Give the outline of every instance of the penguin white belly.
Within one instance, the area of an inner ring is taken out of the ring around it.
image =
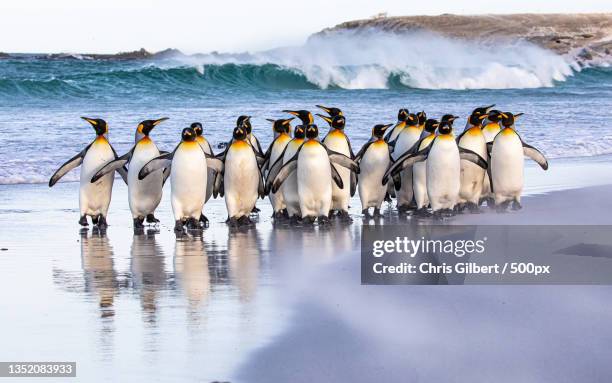
[[[427,192],[427,187],[426,183],[427,175],[426,164],[427,160],[418,162],[413,165],[413,191],[415,199],[417,205],[417,209],[421,209],[426,207],[429,203]]]
[[[205,203],[209,200],[213,193],[215,173],[214,170],[207,168],[207,183],[205,195]],[[200,146],[205,153],[209,155],[213,155],[206,139],[201,136],[198,139]]]
[[[454,139],[448,135],[437,137],[430,151],[428,157],[426,164],[427,180],[426,179],[428,197],[433,211],[437,211],[441,209],[452,209],[455,205],[458,197],[460,186],[460,161],[459,152]]]
[[[292,173],[291,173],[281,186],[281,190],[288,214],[291,217],[295,215],[300,215],[300,201],[298,193],[298,186],[297,171]],[[283,163],[285,163],[294,156],[301,143],[302,142],[291,142],[283,157]]]
[[[350,177],[351,171],[343,166],[335,165],[336,168],[342,179],[344,187],[342,189],[337,186],[335,182],[332,181],[332,204],[331,209],[336,210],[348,211],[350,196]],[[350,151],[347,139],[344,133],[338,130],[334,130],[328,134],[324,141],[325,146],[331,150],[332,150],[350,157]]]
[[[103,137],[98,137],[92,144],[84,157],[80,172],[80,188],[79,197],[80,215],[96,216],[100,214],[106,218],[111,198],[114,179],[114,172],[109,173],[98,180],[94,183],[90,182],[92,177],[105,165],[109,162],[115,159],[115,155],[107,140]]]
[[[491,157],[492,187],[496,205],[503,202],[515,200],[519,203],[523,187],[523,175],[524,157],[522,144],[520,139],[516,133],[510,129],[505,129],[496,138],[493,145]]]
[[[300,152],[298,158],[297,172],[298,188],[298,192],[302,217],[307,217],[328,216],[331,207],[332,197],[332,188],[331,169],[328,155],[324,147],[316,141],[308,141],[304,146]]]
[[[283,134],[280,138],[277,138],[272,149],[270,154],[269,165],[270,166],[276,162],[291,139],[288,135]],[[282,191],[278,191],[275,193],[270,192],[269,197],[271,204],[275,213],[281,210],[287,208],[284,200]]]
[[[382,184],[382,179],[388,167],[390,162],[387,144],[382,140],[371,144],[363,156],[360,162],[360,173],[358,189],[362,207],[362,210],[372,207],[380,209],[386,193],[387,187]]]
[[[471,202],[478,205],[483,188],[483,184],[486,170],[469,161],[465,160],[460,160],[460,178],[461,186],[459,194],[459,203]],[[487,157],[486,144],[484,135],[482,133],[480,128],[472,128],[460,138],[459,146],[463,148],[468,149],[476,153],[486,160]]]
[[[205,200],[205,193],[207,182],[207,172],[206,159],[204,154],[196,142],[182,142],[175,153],[172,162],[172,169],[170,177],[171,185],[171,202],[175,220],[181,220],[187,218],[192,218],[199,220]]]
[[[243,216],[248,216],[254,207],[258,197],[259,171],[257,161],[254,153],[250,146],[244,141],[235,141],[231,146],[227,154],[225,163],[224,184],[225,200],[229,218],[239,218]]]
[[[392,155],[394,160],[396,160],[403,154],[413,147],[416,142],[420,139],[421,131],[416,127],[405,127],[401,132],[398,137],[393,154]],[[413,167],[411,166],[400,173],[401,181],[401,190],[395,191],[398,206],[407,207],[412,202],[413,196],[413,192],[412,177]]]
[[[138,174],[144,165],[153,158],[159,156],[159,151],[155,144],[148,138],[143,138],[138,143],[135,148],[129,163],[128,174],[128,195],[130,209],[132,213],[133,218],[144,218],[149,214],[153,213],[161,201],[162,195],[163,172],[160,170],[152,173],[142,180],[138,180]]]

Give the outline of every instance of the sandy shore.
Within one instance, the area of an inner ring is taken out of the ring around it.
[[[118,182],[112,204],[108,231],[104,237],[89,231],[82,233],[77,224],[77,183],[63,183],[50,190],[44,185],[0,185],[0,249],[1,289],[5,292],[0,311],[4,347],[0,348],[0,360],[60,360],[77,361],[78,381],[263,381],[470,381],[533,382],[606,381],[612,377],[608,350],[612,335],[608,325],[612,319],[610,288],[578,286],[361,286],[359,282],[359,241],[362,222],[357,201],[353,201],[354,223],[325,229],[276,226],[269,218],[269,203],[262,201],[260,219],[254,229],[231,232],[226,225],[223,201],[213,201],[206,209],[212,224],[201,236],[176,238],[173,232],[167,189],[158,216],[163,220],[157,234],[133,235],[124,186]],[[545,176],[528,167],[529,195],[524,200],[524,209],[518,213],[462,215],[447,223],[548,224],[612,224],[612,185],[597,185],[611,179],[607,162],[595,162],[587,167],[576,162],[555,166]],[[380,224],[416,224],[389,213]],[[596,186],[577,188],[579,182]]]

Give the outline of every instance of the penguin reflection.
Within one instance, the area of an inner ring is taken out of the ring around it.
[[[163,252],[160,247],[156,242],[154,231],[149,231],[145,234],[134,234],[131,250],[131,264],[130,266],[133,284],[133,288],[139,292],[141,302],[141,306],[145,315],[143,319],[148,322],[155,322],[156,318],[158,291],[166,287],[166,276]]]
[[[94,229],[90,235],[87,230],[81,232],[81,253],[83,274],[85,282],[85,292],[90,293],[97,294],[102,317],[114,316],[114,312],[113,308],[114,298],[118,293],[118,285],[117,274],[114,269],[113,258],[113,251],[105,232]]]
[[[190,308],[193,312],[201,304],[207,302],[210,291],[210,278],[208,268],[208,257],[202,237],[177,236],[175,244],[174,269],[177,282],[188,300]]]
[[[256,228],[249,228],[245,230],[230,230],[228,234],[228,245],[227,247],[230,281],[238,288],[240,301],[248,301],[253,298],[257,287],[259,272],[259,265],[261,250],[261,246]]]

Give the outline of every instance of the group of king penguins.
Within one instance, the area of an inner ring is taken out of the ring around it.
[[[265,153],[253,132],[249,116],[239,116],[230,140],[217,155],[203,133],[202,123],[195,122],[182,130],[180,143],[170,152],[160,151],[150,136],[154,128],[168,118],[144,120],[136,127],[134,147],[120,157],[108,141],[108,124],[102,119],[81,117],[95,129],[96,137],[88,146],[61,166],[49,180],[50,187],[73,168],[81,165],[79,202],[81,226],[88,226],[87,215],[98,228],[106,228],[115,170],[128,185],[128,198],[135,230],[159,222],[154,213],[161,200],[163,186],[169,177],[171,186],[171,200],[176,232],[208,226],[208,220],[203,213],[204,204],[211,198],[224,197],[230,226],[252,225],[251,215],[259,211],[255,206],[258,199],[268,196],[274,212],[273,218],[297,223],[327,225],[333,215],[350,222],[348,210],[351,197],[358,191],[365,217],[379,216],[382,203],[396,197],[399,212],[441,219],[462,211],[478,212],[483,202],[502,211],[508,208],[519,209],[523,183],[524,156],[528,156],[546,170],[549,165],[544,155],[521,139],[515,129],[515,121],[521,114],[493,110],[494,105],[476,108],[469,117],[465,129],[455,138],[452,124],[458,117],[447,113],[439,120],[428,118],[425,112],[411,113],[406,109],[399,109],[397,123],[374,125],[368,142],[355,154],[345,132],[346,118],[339,108],[316,105],[327,114],[316,114],[331,127],[322,141],[312,113],[306,110],[283,110],[295,117],[271,120],[274,138]],[[292,127],[291,122],[296,116],[301,122]]]

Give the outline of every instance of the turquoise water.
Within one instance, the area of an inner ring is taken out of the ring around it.
[[[467,60],[464,52],[452,53],[446,61],[439,62],[436,55],[423,49],[418,60],[407,58],[404,65],[389,61],[397,55],[382,48],[363,50],[363,54],[327,51],[323,45],[312,57],[294,50],[280,50],[251,54],[220,55],[214,54],[150,61],[111,61],[69,58],[50,59],[33,55],[24,55],[0,61],[0,184],[45,182],[57,167],[93,140],[94,132],[79,116],[100,117],[109,121],[111,142],[121,155],[133,145],[133,131],[140,120],[168,116],[170,120],[156,128],[152,135],[162,149],[169,150],[177,143],[181,129],[194,121],[202,121],[206,136],[214,143],[226,142],[239,114],[252,115],[255,133],[264,145],[271,141],[271,126],[265,119],[283,117],[282,109],[315,109],[314,104],[332,105],[343,109],[347,118],[347,132],[357,148],[366,141],[374,124],[394,122],[398,108],[406,107],[415,112],[422,110],[435,117],[449,112],[463,117],[454,125],[461,130],[467,114],[476,106],[494,103],[502,110],[526,113],[517,126],[524,139],[540,149],[550,158],[599,156],[612,153],[612,133],[608,127],[612,117],[612,67],[593,67],[580,70],[575,64],[538,48],[528,47],[523,57],[518,53],[494,60],[485,57],[478,61],[482,52],[471,53],[475,59]],[[77,180],[78,171],[66,175],[65,180]],[[326,125],[324,121],[317,119],[317,124]]]

